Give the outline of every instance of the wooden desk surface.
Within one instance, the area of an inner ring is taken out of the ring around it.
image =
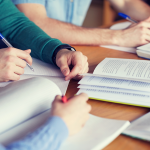
[[[99,101],[93,100],[89,100],[88,102],[92,107],[91,114],[101,117],[109,118],[114,119],[127,120],[131,121],[137,118],[150,111],[150,109],[146,108],[132,106],[112,103]],[[141,59],[134,54],[129,53],[115,50],[113,50],[96,46],[73,46],[77,49],[76,50],[80,51],[85,55],[88,57],[89,65],[89,72],[92,73],[98,63],[100,63],[103,59],[107,57],[118,58],[137,59]],[[111,143],[106,147],[105,146],[104,150],[150,150],[150,143],[148,142],[132,138],[124,135],[121,135],[118,137]],[[69,97],[73,96],[77,91],[77,85],[78,81],[72,80],[71,81],[68,87],[66,95]]]

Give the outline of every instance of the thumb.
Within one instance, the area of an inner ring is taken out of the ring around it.
[[[58,95],[56,95],[54,101],[52,102],[62,102],[62,96]]]
[[[57,64],[64,76],[67,76],[70,72],[69,65],[68,67],[67,59],[62,59],[57,63],[59,64]]]
[[[27,49],[29,50],[23,50],[26,52],[30,54],[31,53],[31,49]]]
[[[144,21],[146,21],[150,22],[150,17],[149,17]]]

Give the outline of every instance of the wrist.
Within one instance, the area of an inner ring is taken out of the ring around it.
[[[61,45],[57,47],[53,54],[52,59],[54,64],[57,66],[57,64],[56,64],[56,57],[58,57],[58,54],[60,55],[60,54],[62,54],[63,52],[67,52],[67,49],[68,51],[77,51],[72,47],[70,45],[64,44],[64,45]],[[59,52],[59,53],[58,53]]]
[[[115,31],[113,35],[112,44],[115,45],[121,46],[122,44],[122,35],[121,37],[123,30],[117,30],[119,31]]]

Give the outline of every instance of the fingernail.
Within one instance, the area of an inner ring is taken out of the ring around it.
[[[83,78],[83,75],[77,75],[78,78]]]
[[[65,76],[67,73],[67,69],[65,69],[62,71]]]
[[[66,80],[70,80],[70,78],[68,77],[66,77]]]

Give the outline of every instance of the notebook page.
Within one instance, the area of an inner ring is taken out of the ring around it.
[[[90,76],[86,76],[84,77],[80,80],[78,84],[93,85],[101,86],[112,87],[119,88],[128,89],[141,91],[145,91],[150,92],[150,83],[136,81],[128,80],[116,79],[110,78],[98,77]]]
[[[137,47],[137,49],[148,51],[150,51],[150,43],[146,44],[142,46]]]
[[[110,58],[105,58],[102,62],[97,65],[96,69],[95,69],[93,74],[99,74],[101,76],[110,77],[108,76],[115,78],[121,78],[133,80],[137,80],[139,79],[144,81],[142,82],[150,81],[150,61],[144,60],[138,60],[128,59]]]
[[[123,134],[125,134],[130,136],[134,136],[141,139],[143,138],[144,139],[150,141],[150,112],[137,119],[130,123],[132,124],[124,131],[123,130]]]
[[[32,66],[34,70],[34,73],[27,65],[24,70],[25,70],[24,74],[33,75],[38,75],[53,76],[58,76],[63,77],[65,76],[61,73],[60,69],[55,66],[51,64],[46,63],[40,60],[33,58],[32,57],[33,63],[32,61]]]
[[[93,150],[96,148],[97,150],[101,149],[107,145],[121,133],[129,124],[129,122],[127,121],[115,120],[111,119],[107,119],[98,117],[92,115],[91,114],[89,119],[83,128],[80,132],[73,136],[68,137],[68,138],[63,144],[60,149],[61,150]],[[41,126],[49,117],[49,111],[47,111],[27,121],[4,133],[0,136],[0,142],[4,145],[15,141],[20,139],[28,133],[33,131],[37,128]],[[97,129],[99,130],[94,130]]]
[[[0,133],[1,133],[25,120],[30,118],[50,108],[51,103],[54,99],[56,95],[61,95],[61,91],[59,89],[56,84],[49,80],[44,78],[30,78],[32,79],[28,79],[16,82],[10,84],[6,87],[2,88],[0,88],[0,119],[1,117]]]
[[[67,90],[67,88],[69,84],[70,80],[69,81],[65,81],[64,77],[57,77],[51,76],[53,77],[49,76],[38,76],[40,77],[46,78],[47,79],[55,83],[59,88],[62,94],[65,95]],[[29,75],[21,75],[20,81],[21,80],[23,80],[35,77],[39,77],[37,76]]]
[[[84,85],[82,84],[77,87],[79,88],[85,89],[89,89],[104,90],[112,91],[116,92],[114,91],[127,93],[141,94],[150,95],[150,92],[141,91],[128,89],[119,88],[111,87],[100,86],[90,85]]]
[[[88,94],[89,97],[92,98],[99,100],[103,100],[112,102],[125,103],[133,105],[138,105],[143,106],[150,107],[150,96],[148,95],[140,94],[136,94],[120,92],[114,91],[114,92],[106,90],[102,90],[88,89],[81,89],[76,93],[78,94],[83,93],[81,92]]]

